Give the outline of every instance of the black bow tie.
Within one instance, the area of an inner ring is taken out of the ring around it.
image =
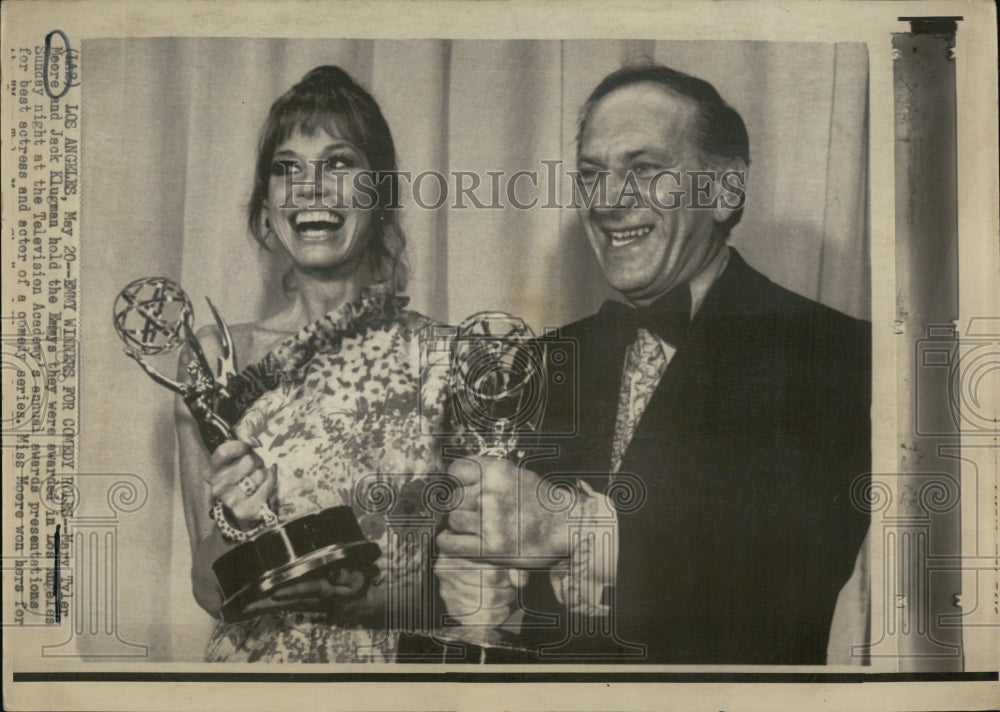
[[[691,301],[690,288],[686,283],[671,290],[646,307],[634,308],[620,302],[609,300],[605,301],[601,308],[601,312],[612,316],[622,324],[623,331],[634,332],[641,328],[645,328],[676,348],[682,343],[690,325],[691,315]]]

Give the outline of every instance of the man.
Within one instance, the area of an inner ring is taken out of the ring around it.
[[[577,154],[582,191],[591,202],[580,210],[584,230],[607,281],[627,299],[562,330],[560,338],[575,344],[576,369],[560,369],[577,380],[549,395],[543,433],[574,433],[572,437],[549,437],[559,456],[535,460],[520,468],[505,460],[478,458],[456,462],[450,472],[463,482],[466,496],[437,540],[441,554],[533,570],[520,600],[528,615],[561,612],[559,629],[536,637],[554,661],[562,654],[628,662],[727,664],[824,664],[837,596],[850,579],[869,519],[852,499],[870,463],[870,326],[782,289],[750,267],[725,243],[740,214],[750,147],[743,121],[708,83],[659,65],[624,68],[604,78],[583,107]],[[574,482],[576,505],[568,510],[543,501],[546,481]],[[614,544],[572,537],[583,521],[604,522],[612,512]],[[496,583],[483,589],[483,603],[511,598],[510,591]],[[601,619],[596,635],[574,635],[590,618]]]

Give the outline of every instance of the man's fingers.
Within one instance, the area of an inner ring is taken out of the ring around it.
[[[460,482],[464,486],[476,485],[480,484],[482,478],[483,468],[478,458],[471,458],[456,459],[450,466],[448,472]]]
[[[469,511],[478,511],[480,507],[480,499],[482,492],[481,486],[477,483],[462,486],[462,495],[457,505],[451,511],[451,513],[462,510]]]
[[[434,567],[435,575],[442,579],[447,579],[452,582],[473,586],[481,586],[493,588],[505,588],[511,585],[509,570],[504,568],[489,565],[479,561],[472,561],[460,557],[440,556],[435,560]]]
[[[457,479],[467,488],[478,485],[483,491],[498,493],[509,493],[522,478],[527,482],[532,483],[537,479],[537,475],[525,469],[523,477],[517,466],[505,459],[490,457],[468,457],[453,462],[449,469],[449,473]]]
[[[462,496],[456,508],[451,512],[449,516],[459,510],[478,510],[481,491],[482,475],[483,470],[478,460],[474,458],[464,458],[453,462],[449,468],[449,474],[458,479],[462,487]]]
[[[447,521],[447,529],[452,532],[458,534],[466,534],[479,535],[482,530],[481,518],[478,511],[467,511],[457,510],[449,513]]]
[[[482,584],[481,565],[461,558],[453,557],[439,557],[434,563],[434,572],[442,587],[462,585],[469,586],[478,586]]]
[[[443,555],[459,557],[478,557],[481,553],[481,539],[477,536],[466,534],[457,534],[451,531],[445,530],[438,535],[436,539],[438,550]]]

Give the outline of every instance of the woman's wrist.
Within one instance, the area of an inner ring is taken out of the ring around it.
[[[209,515],[214,522],[218,531],[227,542],[238,543],[247,540],[259,532],[266,526],[263,518],[258,517],[256,521],[245,521],[235,518],[231,510],[220,500],[215,500]]]
[[[222,555],[233,548],[234,544],[227,542],[222,536],[219,530],[214,526],[202,535],[195,552],[192,564],[192,584],[194,597],[199,606],[216,619],[220,617],[223,600],[223,594],[213,569],[212,564]]]

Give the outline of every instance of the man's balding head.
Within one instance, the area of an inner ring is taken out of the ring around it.
[[[750,163],[748,134],[743,120],[739,113],[723,100],[714,86],[703,80],[659,64],[643,64],[624,67],[607,75],[591,93],[581,109],[579,119],[578,146],[595,105],[603,98],[616,90],[630,85],[647,83],[659,86],[666,91],[689,99],[696,106],[695,140],[706,160],[714,162],[725,162],[729,159],[741,159],[746,166]]]

